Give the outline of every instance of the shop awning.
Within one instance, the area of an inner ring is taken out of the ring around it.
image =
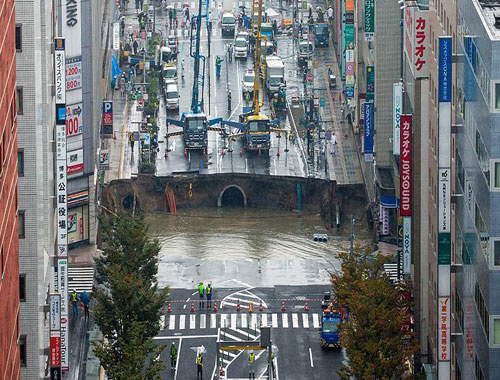
[[[382,195],[380,199],[380,202],[383,207],[388,208],[395,208],[399,207],[399,200],[397,200],[395,196],[386,196]]]

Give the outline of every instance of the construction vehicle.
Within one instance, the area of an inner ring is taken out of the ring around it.
[[[286,83],[284,79],[285,69],[284,63],[280,57],[274,54],[272,55],[266,56],[265,61],[266,65],[265,70],[265,83],[267,92],[270,98],[277,93],[284,85],[286,88]]]
[[[329,45],[329,35],[328,24],[324,22],[319,22],[317,21],[314,25],[314,40],[315,46],[321,46],[328,47]]]
[[[210,31],[209,8],[208,0],[199,0],[198,15],[193,15],[191,24],[190,43],[190,55],[194,60],[194,66],[193,71],[194,77],[192,90],[191,107],[189,112],[182,112],[180,120],[172,119],[166,119],[167,131],[170,124],[181,127],[183,131],[167,132],[166,135],[168,150],[168,138],[175,136],[182,135],[184,142],[185,150],[202,150],[205,156],[208,143],[208,131],[213,130],[222,132],[222,118],[209,120],[204,112],[204,95],[205,76],[206,56],[200,54],[200,47],[202,19],[206,18],[206,25],[208,33],[208,58],[210,55]],[[221,123],[221,128],[216,128],[211,126]]]
[[[313,43],[306,39],[304,39],[299,42],[298,55],[298,63],[300,67],[305,67],[312,58],[312,56],[314,48]]]
[[[340,332],[342,323],[347,322],[349,317],[347,309],[335,301],[331,296],[329,292],[327,292],[322,303],[323,310],[320,329],[321,345],[322,348],[340,348],[341,346]]]

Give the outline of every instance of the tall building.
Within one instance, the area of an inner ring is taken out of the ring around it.
[[[463,265],[463,271],[456,275],[456,331],[461,334],[456,341],[456,365],[457,379],[497,379],[500,372],[500,215],[498,211],[500,204],[500,102],[500,11],[497,3],[487,1],[457,0],[458,17],[456,47],[461,59],[457,65],[457,103],[456,114],[457,119],[456,164],[456,192],[463,196],[457,197],[456,210],[456,260]]]
[[[2,88],[0,102],[0,306],[0,378],[8,380],[17,380],[19,376],[20,359],[25,359],[23,343],[20,337],[19,314],[19,289],[18,234],[22,234],[25,222],[23,213],[18,212],[17,137],[16,102],[16,37],[14,0],[6,0],[0,10],[0,22],[2,26],[0,52],[0,82]]]
[[[51,9],[56,3],[37,0],[16,1],[17,67],[18,125],[19,197],[19,209],[25,220],[24,227],[19,240],[19,265],[21,288],[21,339],[25,348],[25,358],[21,363],[21,379],[42,379],[48,377],[49,339],[48,298],[53,271],[52,261],[55,254],[56,219],[55,206],[54,165],[54,135],[55,120],[53,87],[54,79],[51,51],[53,44],[55,19]]]

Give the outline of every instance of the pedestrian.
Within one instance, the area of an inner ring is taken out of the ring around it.
[[[175,347],[175,342],[172,342],[172,346],[170,348],[171,367],[174,371],[176,367],[177,357],[177,353],[178,351],[176,345]]]
[[[137,55],[138,53],[139,43],[138,45],[137,39],[134,39],[133,45],[134,55]]]
[[[272,25],[274,36],[277,36],[278,29],[277,25],[277,21],[275,18],[272,23]]]
[[[132,25],[128,25],[127,29],[127,33],[130,39],[132,39],[133,35],[133,30]]]
[[[177,16],[177,12],[175,8],[174,7],[172,14],[173,14],[173,18],[175,22],[175,26],[177,29],[178,23]]]
[[[331,142],[331,154],[334,155],[335,155],[336,151],[335,148],[336,150],[336,143],[337,145],[336,136],[333,132]]]
[[[122,17],[120,23],[120,34],[123,38],[124,35],[125,27],[125,17]]]
[[[203,379],[203,359],[202,354],[200,349],[198,349],[197,356],[196,355],[197,373],[197,380],[199,379]]]
[[[134,145],[135,141],[134,134],[135,133],[131,132],[129,138],[130,143],[132,152],[133,154],[134,149]]]
[[[84,306],[84,314],[85,320],[88,320],[89,316],[89,311],[90,295],[87,291],[83,291],[80,295],[80,298]]]
[[[73,317],[76,319],[78,316],[78,305],[79,297],[75,289],[73,289],[71,296],[72,305],[73,313]]]
[[[199,302],[199,306],[200,308],[204,308],[204,293],[205,291],[204,286],[202,281],[200,281],[198,286]]]
[[[249,380],[255,379],[254,367],[255,357],[254,351],[252,350],[249,355],[248,361],[249,371]]]
[[[169,24],[172,28],[173,23],[172,25],[173,17],[173,11],[171,7],[169,10]]]
[[[120,84],[121,96],[124,97],[126,88],[126,81],[125,74],[122,74],[121,78],[120,79]]]
[[[213,290],[211,281],[210,281],[207,286],[206,290],[207,308],[211,308],[212,306],[212,296]]]
[[[328,79],[330,80],[331,77],[333,73],[332,67],[330,65],[328,68]]]
[[[334,11],[332,7],[330,6],[328,9],[328,15],[330,26],[332,25],[333,21]]]
[[[230,43],[228,46],[228,57],[230,62],[232,61],[233,47],[234,46]]]

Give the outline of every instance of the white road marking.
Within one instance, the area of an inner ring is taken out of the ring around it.
[[[267,318],[268,320],[267,316],[269,315],[265,314],[262,314],[261,317],[261,326],[263,327],[267,327]]]
[[[257,335],[250,334],[248,331],[246,331],[236,328],[234,331],[246,337],[250,340],[255,340],[257,337]]]
[[[236,311],[237,303],[235,303],[223,301],[223,305],[226,306],[234,307],[234,311],[235,309]],[[240,307],[243,309],[247,309],[250,307],[247,305],[243,305],[245,304],[240,303]]]
[[[256,329],[257,321],[256,315],[255,314],[251,314],[250,317],[250,325],[249,325],[251,329]]]
[[[183,315],[180,315],[179,320],[179,329],[181,330],[185,329],[185,317],[187,316]]]
[[[316,329],[320,327],[319,321],[319,317],[317,313],[315,313],[311,316],[313,316],[313,328],[317,328]]]
[[[278,320],[277,313],[273,313],[272,316],[272,328],[278,328]]]
[[[196,327],[196,315],[192,314],[191,316],[190,314],[190,321],[189,328],[191,329],[195,329]]]
[[[175,315],[170,315],[169,328],[169,330],[174,330],[175,328]]]
[[[311,348],[309,348],[310,364],[312,368],[314,367],[313,360],[312,352]]]
[[[288,322],[288,315],[289,314],[285,313],[283,314],[282,315],[282,326],[283,328],[287,328],[289,327]]]
[[[174,380],[178,379],[177,378],[179,362],[180,362],[179,358],[177,358],[176,363],[174,378]],[[182,342],[182,338],[179,339],[178,352],[180,353]]]
[[[236,329],[237,327],[237,314],[233,313],[231,315],[231,329]]]
[[[160,326],[160,330],[163,330],[165,327],[165,315],[161,315],[160,318],[160,323],[159,321]]]
[[[246,329],[248,327],[247,320],[247,314],[242,314],[241,317],[241,327]]]
[[[220,325],[221,328],[226,328],[227,326],[227,314],[221,314],[221,318]]]
[[[298,314],[296,313],[292,313],[292,326],[293,328],[297,328],[299,327],[298,322]]]
[[[215,334],[211,335],[192,335],[180,336],[176,335],[170,336],[157,336],[153,337],[153,340],[162,340],[181,339],[190,339],[209,338],[216,338],[219,336]]]
[[[211,317],[210,320],[210,328],[216,328],[216,319],[217,315],[215,314],[211,314],[210,317]]]
[[[202,329],[206,328],[206,314],[201,314],[200,317],[200,328]]]
[[[308,319],[309,315],[307,313],[303,313],[302,315],[303,323],[303,327],[305,328],[309,328],[309,317]]]

